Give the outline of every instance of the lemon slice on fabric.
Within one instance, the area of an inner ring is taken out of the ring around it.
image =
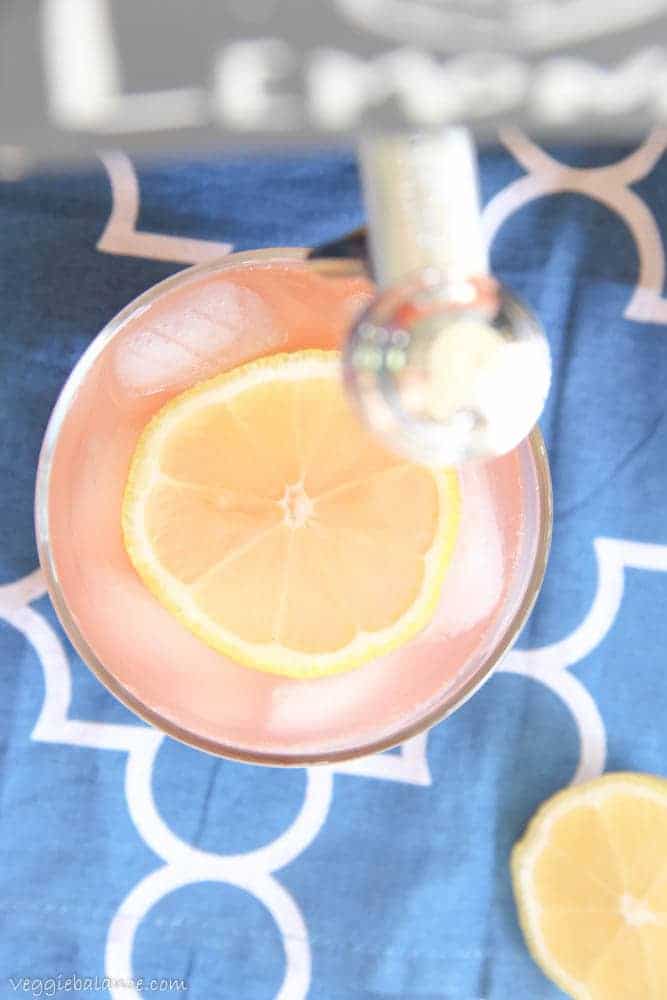
[[[512,858],[512,877],[522,929],[531,954],[549,978],[576,1000],[664,1000],[667,996],[667,780],[641,774],[615,773],[560,792],[542,806],[531,822],[523,839],[515,846]]]
[[[137,572],[159,601],[204,642],[239,662],[258,669],[296,677],[314,677],[346,670],[393,649],[419,631],[433,615],[458,531],[461,497],[456,473],[423,468],[385,450],[360,424],[343,393],[340,352],[309,350],[263,358],[199,384],[168,402],[145,428],[134,453],[123,501],[122,524],[126,550]]]

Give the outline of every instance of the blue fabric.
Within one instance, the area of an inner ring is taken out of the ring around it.
[[[639,277],[637,236],[627,226],[636,217],[655,285],[667,226],[667,164],[664,157],[638,177],[618,200],[626,221],[589,191],[533,198],[510,214],[493,241],[493,269],[534,307],[548,331],[554,358],[554,383],[543,421],[554,479],[555,517],[552,557],[542,595],[518,645],[528,652],[567,638],[585,621],[606,574],[618,565],[626,589],[596,641],[568,666],[579,691],[574,711],[550,685],[502,670],[469,703],[430,733],[424,759],[431,782],[407,768],[403,780],[378,767],[374,775],[333,774],[333,798],[321,828],[274,875],[278,902],[225,879],[203,878],[162,893],[138,923],[132,951],[133,976],[185,978],[191,1000],[299,1000],[507,1000],[553,1000],[564,995],[546,980],[525,951],[515,914],[508,869],[509,850],[539,803],[581,773],[593,773],[602,766],[667,774],[667,615],[667,548],[666,485],[667,311],[654,287],[654,308],[641,319],[626,316]],[[81,738],[32,735],[45,699],[44,650],[34,645],[43,623],[61,640],[72,676],[68,719],[144,729],[88,672],[65,639],[38,578],[24,605],[11,586],[37,569],[31,504],[39,446],[51,408],[73,364],[102,325],[138,293],[183,265],[95,249],[112,209],[109,177],[99,163],[82,172],[34,175],[0,187],[0,996],[47,995],[49,977],[100,977],[99,989],[80,984],[79,996],[135,996],[100,982],[120,967],[108,953],[127,931],[109,931],[124,899],[165,862],[143,836],[129,808],[125,784],[128,750],[95,745],[95,725]],[[320,153],[276,158],[261,156],[135,164],[141,196],[137,228],[146,232],[230,243],[236,248],[323,243],[361,223],[363,213],[353,157]],[[299,770],[260,769],[217,760],[165,739],[157,750],[152,779],[153,799],[165,825],[182,841],[210,854],[237,855],[274,843],[298,816],[308,783],[326,780]],[[483,198],[489,203],[526,174],[518,159],[500,148],[483,156]],[[629,150],[560,150],[561,160],[588,171],[620,160]],[[600,192],[615,189],[615,180],[598,173]]]

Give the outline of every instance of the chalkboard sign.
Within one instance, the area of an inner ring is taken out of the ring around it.
[[[6,171],[25,154],[61,158],[87,153],[111,143],[138,149],[177,149],[255,141],[348,140],[366,127],[420,129],[453,122],[470,124],[482,140],[504,125],[517,124],[537,135],[591,140],[630,137],[644,133],[649,125],[667,121],[667,0],[255,0],[0,0],[0,159]]]

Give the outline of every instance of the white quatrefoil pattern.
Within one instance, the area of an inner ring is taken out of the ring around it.
[[[643,441],[660,434],[660,423],[644,438],[619,367],[617,408],[628,406],[628,436],[617,456],[594,458],[571,489],[565,473],[559,498],[559,470],[574,467],[564,427],[571,399],[558,383],[573,372],[565,320],[554,314],[562,342],[554,345],[557,396],[544,420],[553,455],[556,493],[554,560],[532,622],[485,689],[448,721],[392,751],[342,765],[287,772],[248,768],[196,754],[111,708],[102,718],[79,718],[76,685],[95,685],[66,641],[50,607],[39,569],[0,586],[0,634],[19,633],[43,674],[43,702],[28,740],[99,756],[93,778],[111,756],[124,759],[124,798],[134,832],[125,852],[140,851],[140,877],[123,887],[107,927],[102,969],[92,970],[119,982],[140,974],[147,955],[142,932],[173,893],[187,909],[188,893],[204,886],[210,908],[225,887],[243,938],[244,894],[260,906],[248,916],[248,950],[222,949],[215,986],[191,996],[285,1000],[389,997],[492,1000],[508,994],[494,977],[493,956],[499,949],[514,956],[506,969],[522,999],[541,1000],[558,996],[522,953],[503,871],[509,847],[539,800],[562,784],[588,779],[609,767],[661,768],[667,767],[664,721],[651,718],[651,700],[664,712],[667,692],[656,696],[651,682],[666,669],[667,532],[652,528],[665,521],[667,491],[642,472]],[[518,132],[503,134],[505,172],[486,203],[484,222],[493,253],[511,252],[513,218],[554,198],[574,197],[603,206],[610,236],[635,243],[635,287],[602,268],[600,280],[610,286],[608,309],[620,302],[620,336],[637,345],[666,336],[665,239],[644,185],[667,150],[667,132],[657,131],[631,154],[603,165],[569,167]],[[121,152],[108,152],[102,158],[111,191],[111,212],[96,247],[99,253],[186,265],[231,252],[234,244],[153,231],[141,224],[140,186],[133,163]],[[627,489],[646,482],[646,504],[663,503],[661,516],[634,524],[631,511],[614,525],[607,498],[610,488]],[[564,309],[586,316],[601,338],[601,364],[608,363],[612,333],[574,280]],[[435,989],[427,980],[428,956],[450,948],[463,973],[456,996],[450,985]],[[581,249],[556,210],[543,216],[555,230],[541,253],[546,285],[554,279],[543,256],[569,240],[574,258]],[[333,982],[341,951],[365,979],[357,991]],[[167,768],[184,779],[169,800],[160,790],[160,776]],[[633,726],[656,733],[633,758]],[[470,921],[470,947],[465,953],[451,925]],[[111,985],[112,1000],[139,1000],[139,989]],[[542,313],[538,275],[522,290]],[[280,967],[255,983],[252,968],[280,961]],[[636,719],[616,744],[612,738],[618,719]],[[477,932],[494,908],[501,915],[486,936]],[[218,840],[204,814],[210,807],[221,821]],[[585,545],[570,529],[576,517],[589,537]],[[184,951],[166,972],[183,975]],[[71,822],[84,824],[85,796]],[[191,961],[185,971],[194,985],[199,971]],[[163,923],[173,934],[180,923],[173,915]],[[200,932],[207,938],[217,933],[214,920]],[[520,260],[529,259],[530,248],[518,247]],[[95,703],[112,698],[100,689]],[[94,879],[80,892],[95,893]],[[252,831],[244,840],[244,823],[251,821]]]

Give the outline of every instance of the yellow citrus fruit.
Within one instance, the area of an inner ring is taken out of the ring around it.
[[[206,643],[237,661],[262,670],[299,677],[314,677],[348,669],[396,647],[426,625],[434,611],[457,533],[460,502],[457,474],[418,466],[385,450],[360,424],[348,406],[342,386],[339,352],[310,350],[262,358],[200,384],[170,401],[149,423],[136,447],[124,496],[122,522],[126,550],[139,575],[161,603]]]
[[[523,839],[515,846],[512,859],[512,876],[521,925],[531,953],[544,972],[570,996],[579,1000],[664,1000],[667,996],[667,780],[640,774],[614,773],[563,791],[544,804],[532,820]]]

